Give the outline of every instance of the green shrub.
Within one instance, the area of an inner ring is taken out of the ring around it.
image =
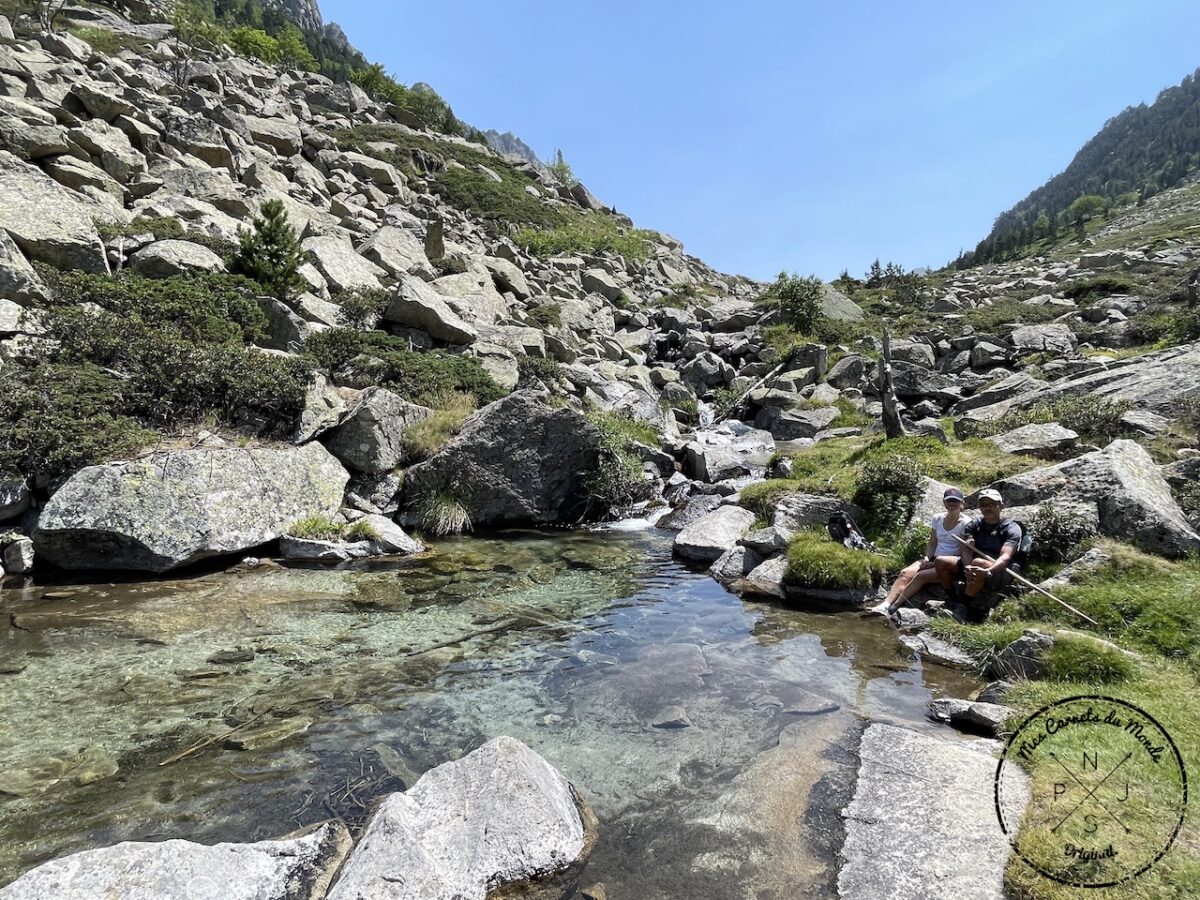
[[[972,325],[978,332],[989,333],[997,331],[1002,325],[1010,323],[1037,324],[1048,322],[1062,314],[1061,308],[1051,305],[1038,306],[1026,304],[1014,299],[1003,299],[988,305],[965,310],[960,313],[962,323]]]
[[[1102,275],[1094,277],[1071,282],[1062,292],[1065,297],[1079,301],[1086,301],[1105,297],[1117,294],[1129,294],[1138,292],[1138,285],[1125,276],[1115,275]]]
[[[104,222],[97,225],[97,230],[103,238],[129,237],[151,233],[156,241],[180,239],[185,238],[185,229],[181,220],[171,215],[161,217],[138,217],[128,223]]]
[[[1183,487],[1175,491],[1175,498],[1185,516],[1194,529],[1200,528],[1200,483],[1190,482]]]
[[[440,398],[455,392],[473,395],[481,406],[503,397],[506,393],[491,377],[476,358],[438,350],[412,351],[405,340],[377,331],[361,332],[346,328],[332,328],[310,336],[305,342],[305,353],[318,368],[332,373],[346,369],[353,363],[363,375],[378,385],[384,386],[411,402],[434,406]]]
[[[259,215],[255,217],[252,230],[243,230],[240,235],[240,246],[232,261],[231,270],[254,280],[278,299],[285,299],[304,290],[305,283],[298,271],[305,258],[295,231],[288,221],[288,214],[281,200],[268,200],[262,204]]]
[[[541,258],[559,255],[614,253],[633,260],[644,260],[649,258],[653,244],[659,235],[651,231],[622,227],[611,217],[598,213],[591,212],[584,214],[572,214],[567,220],[556,223],[540,223],[542,227],[521,229],[515,236],[516,242],[526,250]]]
[[[847,588],[868,590],[878,585],[885,572],[884,557],[865,551],[849,549],[831,539],[825,531],[807,530],[800,532],[794,537],[787,550],[788,565],[786,579],[790,584],[817,589],[832,589]]]
[[[1028,408],[1015,410],[997,419],[985,422],[970,420],[962,424],[972,437],[984,437],[1004,433],[1029,424],[1042,424],[1056,422],[1078,433],[1084,439],[1101,443],[1108,443],[1125,433],[1126,427],[1121,420],[1133,405],[1126,401],[1110,401],[1088,396],[1076,397],[1067,396],[1050,402],[1040,403]]]
[[[343,538],[344,525],[334,522],[324,516],[316,515],[298,521],[289,526],[286,533],[290,536],[302,539],[328,541],[339,541]]]
[[[86,466],[129,457],[155,441],[158,435],[122,411],[127,383],[121,378],[90,363],[59,364],[41,361],[27,366],[7,363],[0,371],[0,437],[0,474],[57,479]]]
[[[909,456],[898,454],[882,460],[866,460],[859,470],[853,501],[867,513],[863,527],[867,534],[877,536],[895,532],[910,518],[922,489],[923,470],[915,459]]]
[[[563,221],[564,213],[525,192],[525,187],[533,182],[500,165],[495,158],[485,157],[468,168],[448,167],[431,178],[433,191],[453,206],[490,222],[553,227]],[[483,165],[500,175],[501,181],[497,182],[488,175],[476,169],[476,165]]]
[[[203,275],[159,280],[145,279],[129,272],[114,278],[76,273],[60,273],[47,280],[53,294],[52,306],[42,316],[50,337],[56,340],[49,358],[62,364],[92,364],[119,374],[121,404],[112,411],[153,425],[176,426],[214,414],[224,423],[250,428],[257,434],[283,436],[289,433],[302,406],[308,378],[308,368],[299,360],[270,356],[245,346],[263,335],[266,319],[244,280],[231,276]],[[82,304],[96,304],[98,312]]]
[[[332,300],[341,307],[340,316],[343,324],[358,330],[366,330],[374,327],[390,303],[390,293],[381,289],[354,289],[334,296]]]
[[[1048,504],[1039,508],[1030,524],[1034,537],[1034,558],[1040,562],[1058,563],[1065,562],[1078,556],[1083,543],[1096,535],[1094,524],[1078,512]]]
[[[528,311],[529,320],[535,325],[543,329],[561,326],[561,304],[552,302],[540,303]]]
[[[352,360],[363,352],[364,346],[361,335],[353,328],[331,328],[310,335],[305,342],[305,352],[314,362],[317,367],[331,373],[344,369]]]
[[[710,403],[715,415],[719,418],[729,415],[745,392],[730,386],[723,386],[713,391]]]
[[[134,35],[114,32],[108,29],[71,23],[68,27],[68,31],[75,36],[85,41],[97,52],[109,56],[114,56],[124,51],[131,51],[139,53],[144,53],[149,43],[146,39]]]
[[[229,44],[240,54],[257,59],[270,64],[276,63],[280,60],[281,54],[279,42],[265,31],[247,26],[240,26],[229,30]]]
[[[532,386],[539,382],[549,387],[553,387],[560,382],[563,377],[562,365],[552,358],[535,357],[523,355],[518,358],[519,379],[517,389],[521,389]]]
[[[805,278],[785,272],[780,273],[759,302],[769,308],[778,309],[785,323],[801,334],[812,334],[823,316],[824,286],[820,279],[815,276]]]
[[[587,497],[586,517],[595,518],[606,516],[641,498],[645,491],[641,458],[633,447],[636,442],[658,448],[661,439],[654,428],[625,412],[590,409],[584,414],[598,430],[600,437],[597,467],[584,476],[584,487]]]
[[[914,523],[912,527],[905,530],[893,549],[894,564],[897,569],[901,569],[924,557],[932,531],[927,524],[921,523]]]

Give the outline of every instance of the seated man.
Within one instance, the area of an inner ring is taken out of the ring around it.
[[[986,489],[980,493],[979,505],[981,516],[966,526],[964,539],[968,542],[959,561],[939,559],[936,563],[939,577],[946,581],[961,573],[965,583],[963,592],[967,600],[966,618],[971,621],[983,621],[990,610],[988,596],[1003,588],[1008,582],[1008,568],[1021,542],[1021,529],[1015,522],[1003,516],[1003,499],[997,490]],[[991,557],[991,561],[976,555],[976,551]]]

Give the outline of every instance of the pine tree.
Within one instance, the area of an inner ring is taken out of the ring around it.
[[[866,281],[867,288],[878,288],[883,282],[884,274],[878,257],[871,265],[867,274]]]
[[[279,300],[284,300],[302,290],[305,283],[298,270],[305,260],[295,231],[289,223],[285,207],[280,200],[269,200],[262,204],[259,216],[255,217],[253,230],[243,230],[240,234],[240,246],[232,264],[232,270],[257,282]]]

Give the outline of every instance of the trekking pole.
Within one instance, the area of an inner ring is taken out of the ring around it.
[[[1008,573],[1018,582],[1056,602],[1071,612],[1098,628],[1100,624],[1085,614],[1019,574],[1008,569]],[[975,548],[971,543],[956,535],[951,535],[958,542],[972,551],[973,555],[978,556],[992,563],[996,563],[996,560]]]

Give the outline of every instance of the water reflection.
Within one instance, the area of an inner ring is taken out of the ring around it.
[[[0,884],[51,856],[117,841],[182,837],[202,841],[262,839],[335,815],[360,824],[373,798],[411,784],[423,771],[501,734],[514,735],[547,757],[586,793],[601,819],[601,842],[587,874],[619,896],[789,897],[828,890],[834,878],[830,837],[852,775],[853,746],[864,717],[919,724],[931,694],[962,694],[971,686],[959,672],[919,667],[882,623],[847,615],[815,615],[737,600],[706,577],[671,562],[668,538],[656,533],[521,532],[440,543],[431,557],[335,570],[267,567],[171,582],[85,585],[7,592],[0,597],[9,625],[0,655],[0,761]]]

